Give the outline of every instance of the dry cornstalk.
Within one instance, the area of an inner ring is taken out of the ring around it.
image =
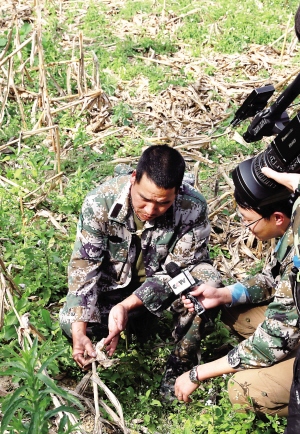
[[[280,58],[279,62],[282,63],[282,60],[286,44],[287,37],[290,24],[292,17],[292,12],[289,16],[288,22],[286,28],[284,35],[284,38],[282,46]]]
[[[72,60],[66,60],[51,62],[44,64],[45,68],[48,68],[52,66],[62,65],[67,64],[71,64],[75,62],[80,62],[80,59],[74,59]],[[39,69],[38,65],[37,67],[34,67],[28,68],[28,71],[38,71]],[[90,61],[95,60],[92,58],[85,58],[85,61]]]
[[[61,150],[60,143],[59,128],[57,124],[55,131],[56,135],[56,146],[57,144],[56,151],[56,157],[57,171],[61,176],[61,154],[60,156]],[[60,190],[60,194],[63,195],[63,189],[62,178],[60,175],[59,180]]]
[[[44,181],[43,184],[42,184],[34,190],[30,192],[28,192],[24,197],[23,195],[23,200],[24,200],[31,196],[40,190],[44,188],[44,187],[47,183],[52,182],[58,178],[60,178],[63,174],[63,172],[60,172],[50,178]]]
[[[18,287],[14,282],[7,270],[4,262],[0,256],[0,267],[2,268],[2,272],[5,278],[9,283],[13,291],[14,292],[19,296],[21,296],[21,293]]]
[[[11,27],[8,32],[7,38],[7,42],[3,50],[0,55],[0,62],[3,59],[10,46],[11,41],[13,33],[13,27]],[[14,19],[11,21],[14,22]]]
[[[27,193],[29,193],[29,190],[24,187],[22,187],[18,184],[6,178],[1,175],[0,174],[0,179],[4,182],[8,184],[18,188],[18,189],[23,191]]]
[[[9,94],[10,80],[12,72],[12,66],[13,62],[12,59],[9,59],[8,75],[7,80],[7,85],[6,90],[4,94],[3,102],[0,115],[0,127],[2,124],[3,120],[5,111],[5,107],[7,102],[8,94]]]
[[[36,41],[39,60],[39,85],[41,96],[42,102],[43,116],[44,120],[49,126],[53,126],[53,123],[50,108],[50,103],[48,95],[47,82],[45,69],[44,58],[44,53],[42,43],[42,23],[41,8],[38,0],[36,0],[37,24],[36,37]],[[55,153],[56,151],[55,135],[53,131],[51,133],[52,145]]]
[[[32,34],[30,38],[29,38],[20,45],[19,46],[19,47],[14,50],[6,57],[1,61],[0,62],[0,68],[3,65],[17,53],[24,47],[32,41],[33,36]]]
[[[11,85],[14,91],[19,108],[20,113],[23,127],[24,128],[26,129],[27,127],[26,123],[24,110],[23,105],[18,92],[15,85],[13,75],[14,75],[12,72],[11,79]]]
[[[209,219],[211,219],[216,215],[220,213],[222,211],[228,207],[228,204],[233,200],[230,200],[226,202],[217,209],[211,213],[209,215]]]
[[[0,273],[0,330],[1,330],[4,324],[4,309],[5,293],[6,283],[4,277],[2,273]]]
[[[166,23],[166,25],[176,22],[176,21],[181,19],[187,16],[196,14],[196,13],[201,11],[201,9],[197,8],[198,9],[194,9],[184,14],[182,14],[177,17],[173,18]]]
[[[174,63],[170,61],[165,61],[153,58],[141,56],[135,55],[133,57],[146,61],[150,61],[151,62],[160,64],[172,67],[177,69],[181,69],[181,66],[178,66]]]
[[[219,171],[225,180],[226,182],[232,190],[232,191],[234,190],[234,186],[233,182],[226,173],[223,167],[221,167],[220,166]]]
[[[98,389],[96,381],[93,381],[92,381],[94,397],[95,409],[95,415],[94,430],[94,434],[101,434],[102,432],[102,426],[100,418],[99,401]],[[92,378],[93,380],[96,378],[97,374],[96,362],[94,361],[92,364]]]

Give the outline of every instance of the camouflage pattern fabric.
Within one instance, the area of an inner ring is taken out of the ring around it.
[[[299,345],[300,335],[298,321],[298,317],[292,293],[289,276],[293,263],[294,250],[292,229],[290,226],[277,245],[274,258],[267,270],[263,273],[250,278],[241,283],[238,283],[229,287],[232,293],[239,294],[240,296],[233,297],[234,304],[239,304],[241,301],[245,303],[257,303],[266,300],[271,300],[265,314],[265,319],[258,327],[254,334],[249,338],[245,340],[228,353],[228,361],[231,366],[240,369],[264,367],[270,366],[286,357],[289,353]]]
[[[145,223],[141,239],[141,244],[147,280],[138,288],[131,288],[132,266],[135,261],[136,250],[135,245],[135,228],[133,212],[130,205],[130,175],[121,175],[107,181],[89,193],[84,201],[79,219],[75,244],[68,270],[69,280],[69,290],[64,307],[60,313],[60,322],[62,326],[77,321],[93,323],[101,323],[101,308],[107,313],[111,305],[112,297],[114,304],[128,296],[132,292],[143,301],[144,306],[151,312],[158,316],[174,301],[174,297],[167,283],[170,279],[165,270],[166,264],[173,260],[182,268],[192,270],[194,266],[209,258],[207,243],[210,231],[210,225],[208,221],[206,201],[201,194],[191,186],[183,182],[174,203],[164,215]],[[98,301],[107,296],[110,301],[102,304]]]
[[[300,260],[300,209],[300,196],[295,202],[293,207],[292,216],[292,227],[294,240],[295,254]],[[300,186],[300,184],[298,188],[299,190]]]

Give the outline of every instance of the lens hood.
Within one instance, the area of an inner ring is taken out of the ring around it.
[[[232,173],[232,178],[236,189],[240,197],[243,197],[248,204],[254,207],[263,207],[269,204],[281,201],[290,197],[291,193],[288,189],[270,179],[269,186],[268,183],[268,178],[265,176],[265,186],[255,177],[254,165],[256,157],[244,161],[235,168]]]

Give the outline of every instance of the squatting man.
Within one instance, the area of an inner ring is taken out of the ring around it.
[[[183,270],[188,269],[194,277],[208,283],[210,288],[221,284],[219,275],[210,262],[207,244],[210,233],[206,201],[200,193],[183,180],[185,169],[184,159],[178,151],[166,145],[148,147],[139,159],[136,169],[129,174],[116,176],[102,184],[89,193],[84,201],[79,219],[75,244],[68,270],[69,288],[65,304],[60,313],[60,324],[65,334],[73,343],[73,357],[78,366],[86,368],[95,355],[92,340],[104,338],[107,352],[111,356],[116,349],[121,331],[130,327],[141,341],[150,338],[155,318],[168,308],[173,312],[175,321],[174,337],[175,347],[168,360],[161,386],[161,395],[169,397],[173,395],[175,378],[199,362],[197,356],[200,338],[201,318],[183,307],[182,300],[174,295],[168,283],[170,277],[166,272],[166,265],[173,261]]]
[[[176,379],[175,394],[180,401],[190,402],[190,396],[204,380],[230,373],[234,374],[228,381],[229,398],[233,404],[240,404],[245,410],[250,409],[258,413],[276,414],[287,417],[290,392],[293,376],[293,365],[300,337],[297,310],[293,299],[289,277],[293,263],[294,249],[291,222],[292,201],[287,198],[261,207],[247,201],[235,184],[235,197],[238,207],[238,211],[243,222],[258,239],[264,241],[273,238],[279,238],[273,258],[261,274],[257,274],[244,280],[222,288],[217,288],[205,283],[199,286],[191,293],[208,309],[220,306],[222,320],[236,332],[243,340],[224,357],[211,362],[196,366]],[[187,298],[183,303],[188,310],[193,312],[193,306]],[[262,173],[269,169],[263,168]]]

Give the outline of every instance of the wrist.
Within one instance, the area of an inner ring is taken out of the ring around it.
[[[132,310],[136,309],[144,304],[142,302],[135,294],[131,294],[130,296],[125,299],[121,302],[118,304],[121,306],[127,311],[127,313]]]
[[[80,321],[76,321],[71,324],[72,335],[76,334],[76,336],[82,335],[86,335],[86,333],[87,323]]]
[[[198,367],[200,365],[196,365],[198,366],[194,366],[190,371],[189,374],[189,380],[193,383],[199,385],[200,383],[200,381],[198,375]]]
[[[222,288],[221,287],[222,295],[222,304],[231,304],[232,302],[232,295],[230,290],[227,286]]]

